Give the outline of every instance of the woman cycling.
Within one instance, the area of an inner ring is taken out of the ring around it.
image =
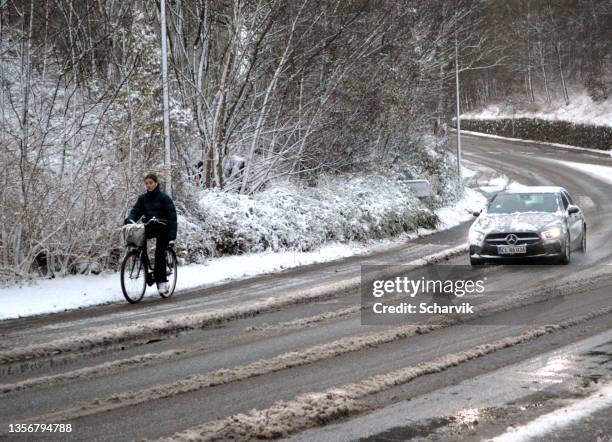
[[[173,243],[176,239],[177,231],[177,218],[175,206],[170,196],[160,190],[158,177],[155,173],[150,173],[145,176],[144,181],[146,192],[138,197],[137,201],[125,221],[125,225],[131,222],[137,222],[143,215],[145,223],[153,218],[157,221],[146,224],[145,233],[146,238],[156,238],[156,244],[154,274],[159,292],[164,294],[168,292],[167,276],[166,271],[166,250],[169,243]]]

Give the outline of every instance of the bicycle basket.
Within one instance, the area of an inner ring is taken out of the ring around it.
[[[122,229],[122,233],[125,244],[140,247],[144,246],[145,240],[145,224],[128,224]]]

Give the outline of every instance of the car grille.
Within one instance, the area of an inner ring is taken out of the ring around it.
[[[540,238],[538,234],[533,232],[506,232],[504,233],[492,233],[487,235],[485,239],[486,242],[493,245],[502,245],[507,243],[505,238],[512,233],[516,235],[518,239],[517,243],[515,245],[533,244],[539,242]]]

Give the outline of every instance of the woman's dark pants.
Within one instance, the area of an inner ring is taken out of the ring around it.
[[[167,226],[160,223],[153,222],[145,226],[146,239],[156,238],[155,262],[154,267],[154,271],[155,281],[158,283],[167,282],[166,257],[166,252],[168,245],[168,233]]]

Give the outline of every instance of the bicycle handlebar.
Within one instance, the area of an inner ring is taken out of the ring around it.
[[[167,222],[164,220],[157,219],[156,217],[152,217],[149,221],[141,223],[139,223],[130,219],[129,220],[130,223],[133,224],[142,224],[146,226],[147,225],[152,222],[156,222],[165,225],[167,225]]]

